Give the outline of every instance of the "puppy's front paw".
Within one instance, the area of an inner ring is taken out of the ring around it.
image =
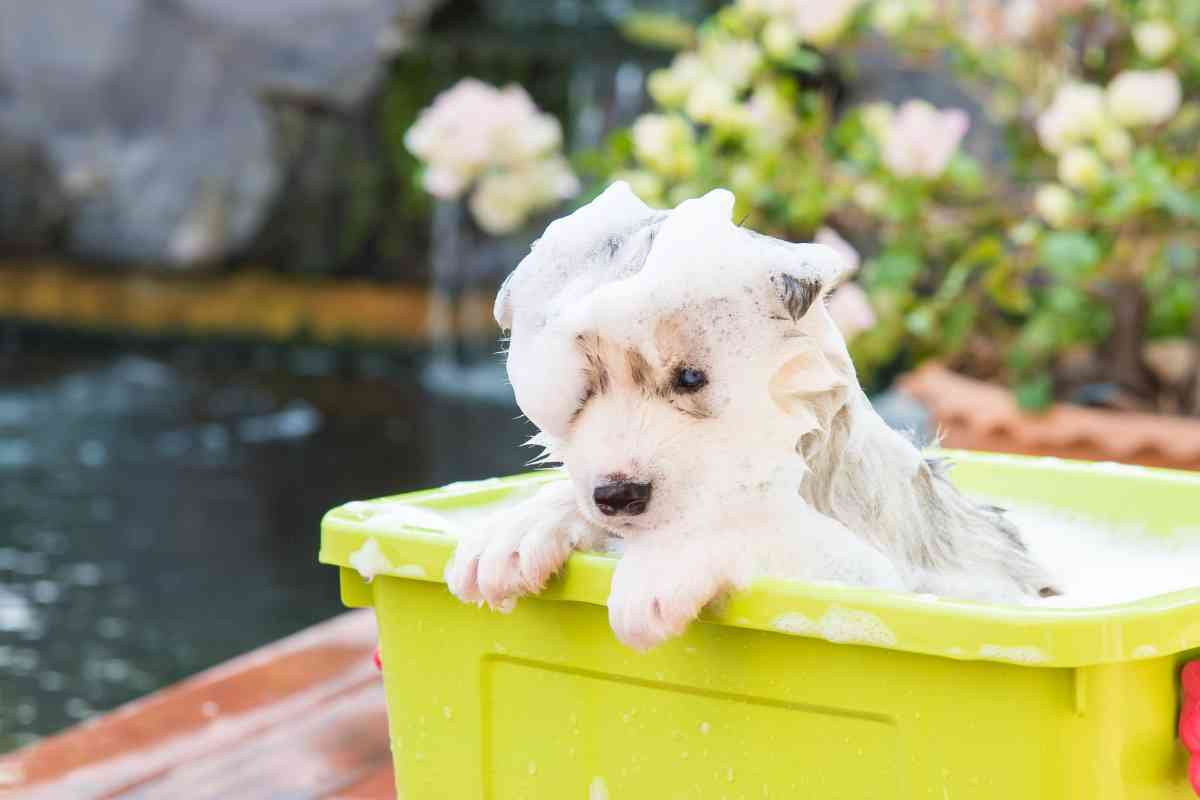
[[[619,641],[636,650],[645,651],[682,634],[703,608],[728,587],[728,581],[719,567],[694,558],[672,557],[662,551],[651,553],[635,550],[627,551],[617,565],[608,602],[610,624]]]
[[[486,603],[492,608],[504,612],[512,611],[519,596],[540,592],[548,581],[565,563],[574,547],[587,541],[586,522],[579,518],[568,485],[551,484],[527,501],[498,513],[481,524],[478,530],[462,539],[446,569],[445,577],[449,590],[463,602],[479,605]]]

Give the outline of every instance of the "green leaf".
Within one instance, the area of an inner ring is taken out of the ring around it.
[[[943,352],[956,352],[962,348],[976,321],[978,309],[977,303],[970,299],[966,299],[952,305],[943,320],[940,347]]]
[[[671,50],[681,50],[692,46],[696,37],[696,31],[693,25],[681,16],[664,12],[639,11],[628,14],[620,21],[620,29],[625,38],[637,44],[653,48]]]
[[[1020,382],[1014,387],[1014,394],[1018,404],[1023,410],[1042,410],[1053,404],[1053,382],[1049,374],[1043,374]]]
[[[787,58],[778,61],[780,65],[808,74],[817,74],[821,72],[824,66],[824,58],[817,52],[804,48],[799,48]]]
[[[1158,187],[1158,197],[1161,204],[1165,209],[1176,216],[1191,220],[1200,220],[1200,199],[1170,183]]]
[[[1039,245],[1039,256],[1046,268],[1059,279],[1071,283],[1096,268],[1099,264],[1102,256],[1102,249],[1095,239],[1085,233],[1077,232],[1054,232],[1044,236]]]
[[[920,339],[930,339],[937,328],[937,318],[933,309],[928,306],[923,306],[912,311],[905,317],[905,326],[909,333]]]
[[[864,271],[864,281],[871,289],[905,289],[910,287],[922,270],[923,264],[917,254],[906,250],[893,249],[886,251],[869,263]]]

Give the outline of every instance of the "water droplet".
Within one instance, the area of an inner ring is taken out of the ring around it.
[[[67,715],[76,720],[82,720],[92,715],[94,711],[85,701],[80,698],[72,698],[67,700],[64,707]]]
[[[702,735],[708,735],[711,730],[711,726],[709,722],[705,721],[700,723],[699,730]]]
[[[452,719],[453,715],[453,711],[452,707],[448,706],[443,706],[443,716],[448,720]]]
[[[530,761],[528,765],[528,774],[532,776],[536,774],[537,770],[537,766],[535,762]]]

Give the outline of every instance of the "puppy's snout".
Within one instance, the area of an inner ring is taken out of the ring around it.
[[[627,481],[614,481],[596,487],[593,494],[595,504],[599,511],[608,516],[624,515],[635,516],[645,512],[651,497],[652,484]]]

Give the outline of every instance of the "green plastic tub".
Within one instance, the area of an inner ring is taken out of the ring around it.
[[[605,604],[614,563],[607,555],[577,554],[543,596],[523,599],[509,616],[459,603],[441,582],[455,543],[430,515],[404,510],[413,505],[455,516],[481,513],[504,498],[561,476],[544,473],[454,486],[333,509],[323,521],[321,561],[341,568],[342,600],[351,607],[374,607],[378,618],[398,797],[413,800],[699,798],[1044,799],[1189,798],[1186,752],[1176,737],[1180,666],[1200,654],[1200,567],[1197,588],[1127,604],[1082,610],[987,606],[856,588],[764,581],[691,626],[685,636],[642,655],[619,645],[609,628]],[[1200,535],[1200,474],[995,455],[950,453],[958,463],[951,476],[963,489],[991,497],[1074,510],[1108,521],[1142,524],[1148,535]],[[368,584],[350,564],[364,544],[391,566]],[[850,630],[854,641],[827,641],[821,633]]]

